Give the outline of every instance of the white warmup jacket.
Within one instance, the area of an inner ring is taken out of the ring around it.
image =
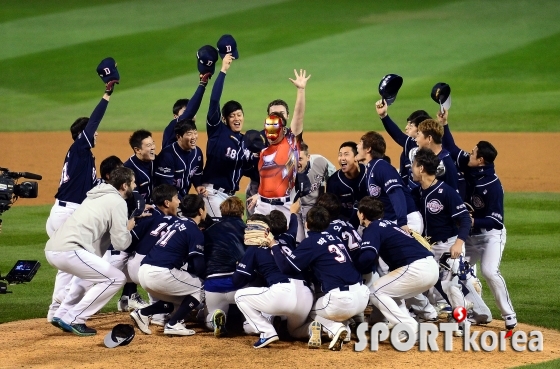
[[[45,251],[68,251],[84,249],[100,257],[104,255],[109,244],[105,242],[98,242],[107,231],[110,235],[110,242],[116,250],[124,250],[131,244],[131,235],[127,228],[128,219],[126,202],[117,190],[112,185],[103,183],[95,187],[88,192],[85,200],[53,235],[46,244]]]

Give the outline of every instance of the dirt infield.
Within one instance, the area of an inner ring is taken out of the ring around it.
[[[251,345],[258,339],[254,336],[239,335],[235,337],[216,339],[212,333],[193,326],[197,334],[190,337],[167,337],[163,335],[163,328],[152,326],[152,336],[147,336],[136,330],[136,336],[128,346],[107,349],[103,344],[103,339],[113,326],[119,323],[132,323],[127,313],[115,313],[93,317],[87,323],[98,330],[98,335],[90,337],[79,337],[69,333],[65,333],[40,319],[13,322],[0,325],[0,368],[93,368],[97,369],[118,367],[137,368],[181,367],[190,368],[265,368],[274,367],[297,368],[363,367],[390,368],[434,368],[451,369],[455,368],[484,369],[489,368],[498,369],[551,360],[560,357],[560,332],[539,328],[544,337],[544,351],[515,353],[508,341],[505,352],[463,352],[463,338],[453,338],[453,351],[443,352],[442,337],[437,338],[440,352],[418,352],[418,346],[407,352],[398,352],[388,343],[381,343],[379,352],[369,352],[369,345],[363,352],[354,352],[354,341],[344,346],[341,352],[327,351],[328,340],[324,340],[320,350],[308,350],[306,342],[294,342],[278,341],[263,349],[255,350]],[[474,327],[473,330],[491,330],[497,333],[503,328],[503,321],[495,321],[485,327]],[[528,333],[535,328],[521,323],[517,329]]]
[[[492,142],[500,153],[496,160],[497,171],[506,192],[560,192],[557,175],[552,177],[550,169],[558,165],[555,155],[543,155],[541,154],[556,152],[556,145],[560,140],[560,133],[456,133],[454,137],[459,146],[469,151],[482,139]],[[40,174],[44,177],[40,183],[38,199],[24,199],[19,201],[18,205],[35,205],[52,203],[59,183],[64,156],[72,142],[69,132],[36,132],[32,133],[0,133],[0,142],[2,142],[2,154],[0,158],[0,166],[9,168],[13,171],[26,171]],[[338,146],[345,141],[358,141],[362,132],[311,132],[304,135],[312,153],[322,154],[338,166],[337,162]],[[97,167],[106,156],[116,155],[124,161],[133,153],[128,143],[129,132],[100,132],[94,152]],[[385,134],[387,142],[387,153],[392,159],[394,165],[398,165],[401,149]],[[198,145],[204,150],[206,146],[206,133],[200,132]],[[159,147],[161,141],[161,132],[154,132],[154,138]],[[244,191],[248,179],[243,179],[240,188]],[[157,152],[162,148],[158,147]]]

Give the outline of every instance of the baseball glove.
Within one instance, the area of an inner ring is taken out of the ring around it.
[[[265,222],[259,221],[247,221],[247,225],[244,236],[244,241],[245,245],[252,246],[269,246],[272,242],[274,238],[268,226]]]
[[[432,247],[432,246],[429,242],[428,238],[424,238],[421,234],[413,230],[410,230],[410,232],[411,236],[415,238],[420,244],[430,251],[431,251]]]

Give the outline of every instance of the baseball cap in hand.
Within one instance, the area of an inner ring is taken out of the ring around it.
[[[248,130],[243,138],[244,145],[250,152],[255,153],[262,151],[267,146],[265,137],[259,131],[255,130]]]
[[[238,59],[239,55],[236,42],[232,35],[226,34],[221,37],[218,41],[217,46],[220,56],[223,59],[226,54],[231,53],[234,59]]]
[[[209,73],[214,74],[216,61],[218,60],[218,52],[212,45],[206,45],[202,47],[197,51],[197,62],[198,70],[200,74],[204,74]]]
[[[129,219],[140,216],[144,212],[145,208],[145,200],[142,195],[135,191],[133,191],[132,196],[126,199],[127,207],[128,209]]]
[[[401,76],[394,74],[389,74],[384,76],[380,82],[378,89],[379,93],[383,99],[387,101],[387,105],[391,105],[395,101],[397,94],[403,83],[403,79]]]
[[[103,59],[100,63],[97,68],[97,72],[105,84],[106,83],[116,80],[120,80],[119,73],[117,69],[117,62],[111,57]]]
[[[431,97],[434,101],[447,110],[449,110],[451,103],[451,89],[449,85],[445,83],[442,82],[438,83],[432,88]]]
[[[104,343],[106,347],[110,348],[114,348],[120,345],[121,346],[127,345],[131,342],[135,335],[135,331],[133,326],[128,324],[117,324],[104,338]]]

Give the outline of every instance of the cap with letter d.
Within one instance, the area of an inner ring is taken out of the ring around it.
[[[440,82],[435,84],[433,88],[432,87],[431,97],[434,101],[447,110],[451,107],[451,89],[448,83]]]
[[[214,74],[215,70],[215,65],[218,59],[218,52],[212,45],[206,45],[202,47],[197,51],[197,66],[200,74],[204,74],[209,73]]]
[[[248,130],[245,134],[243,139],[245,146],[249,151],[253,153],[258,153],[268,146],[267,145],[266,138],[259,131],[255,130]]]
[[[379,84],[378,91],[382,98],[386,101],[387,105],[391,105],[395,101],[397,94],[403,83],[403,78],[396,74],[386,74],[381,80]]]
[[[129,324],[117,324],[104,338],[104,343],[106,347],[110,348],[114,348],[118,346],[122,346],[127,345],[131,342],[135,335],[135,331],[133,326]]]
[[[108,82],[116,80],[120,80],[119,73],[117,69],[117,64],[115,60],[111,57],[107,57],[101,61],[96,70],[99,76],[100,76],[104,83],[108,83]]]
[[[223,59],[227,53],[231,53],[234,59],[239,59],[239,54],[237,48],[237,44],[235,40],[232,35],[226,34],[219,39],[217,43],[217,47],[221,58]]]

